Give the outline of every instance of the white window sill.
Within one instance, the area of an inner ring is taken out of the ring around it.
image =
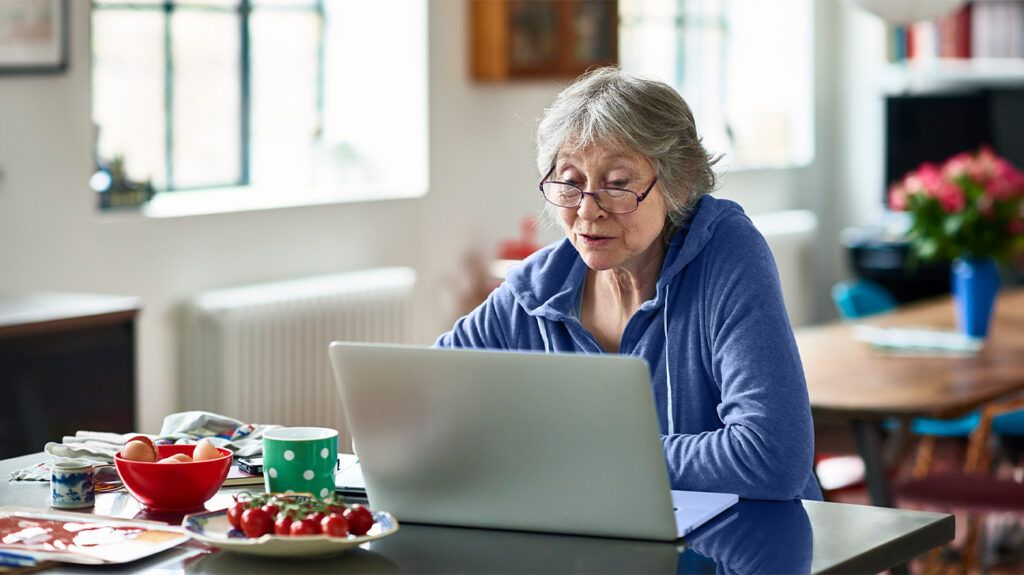
[[[314,188],[295,190],[284,186],[263,188],[247,186],[192,190],[159,193],[147,204],[135,211],[110,210],[101,212],[102,219],[134,219],[138,217],[153,218],[172,218],[314,206],[423,197],[427,189],[414,190],[374,189],[367,187],[357,190],[330,190]]]

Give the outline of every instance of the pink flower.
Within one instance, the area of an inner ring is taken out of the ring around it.
[[[916,183],[920,191],[932,196],[937,196],[944,182],[941,169],[936,165],[932,163],[923,163],[915,173],[917,181]]]
[[[1024,235],[1024,172],[998,156],[986,145],[974,152],[957,154],[940,164],[925,163],[888,188],[888,203],[893,210],[908,210],[914,226],[911,231],[915,236],[940,246],[940,253],[930,253],[927,257],[954,257],[966,253],[978,253],[1003,257],[1009,254]]]
[[[973,158],[971,154],[967,152],[963,152],[954,156],[945,162],[942,168],[943,175],[950,179],[954,179],[961,176],[966,175],[970,176],[972,170]]]
[[[903,200],[904,206],[907,194],[921,193],[936,199],[947,213],[952,213],[962,210],[966,203],[966,198],[962,189],[955,183],[943,177],[943,170],[934,163],[924,163],[916,171],[911,173],[904,179],[903,184],[905,192],[900,199],[893,196],[894,191],[890,189],[890,202],[897,202]]]
[[[1004,159],[1000,158],[995,160],[993,177],[986,182],[985,189],[986,195],[998,201],[1011,199],[1016,196],[1024,193],[1024,175],[1011,164]]]
[[[889,189],[889,195],[888,193],[890,209],[897,211],[906,211],[908,208],[908,200],[907,202],[908,191],[905,186],[898,184],[893,184]]]
[[[963,190],[957,184],[947,181],[942,181],[939,185],[938,189],[932,194],[940,203],[943,209],[948,213],[954,213],[963,210],[966,204],[966,198]]]
[[[968,171],[972,179],[980,183],[984,183],[996,173],[998,157],[988,145],[981,147],[975,157],[973,162],[969,166]]]

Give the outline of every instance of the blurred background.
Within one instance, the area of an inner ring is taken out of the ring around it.
[[[507,262],[560,237],[558,230],[529,225],[542,207],[532,141],[536,120],[558,91],[589,66],[611,63],[674,84],[692,105],[707,148],[723,155],[719,196],[739,201],[767,236],[778,261],[792,321],[798,326],[836,319],[829,291],[838,280],[896,265],[871,263],[872,252],[891,258],[890,234],[904,222],[885,208],[887,184],[923,159],[892,159],[894,133],[890,113],[897,108],[907,122],[944,122],[931,109],[921,118],[912,98],[933,93],[986,93],[1023,84],[1021,23],[1007,31],[985,60],[946,49],[942,25],[973,4],[956,3],[912,16],[871,13],[872,3],[835,0],[472,2],[465,0],[364,2],[297,0],[66,1],[5,0],[0,6],[0,287],[6,298],[7,325],[31,322],[34,308],[74,318],[77,306],[108,305],[132,320],[110,348],[127,345],[135,352],[121,367],[131,422],[141,431],[155,432],[165,414],[184,408],[221,409],[243,419],[311,420],[300,406],[293,415],[228,399],[265,394],[276,404],[333,396],[321,338],[377,339],[429,343],[499,281]],[[309,342],[318,354],[271,365],[271,354]],[[95,394],[109,378],[101,367],[89,367],[90,382],[65,393]],[[947,289],[949,273],[908,291],[908,299]],[[128,299],[70,303],[45,294],[119,295]],[[57,365],[53,350],[38,356],[25,381],[42,382],[43,365]],[[325,388],[294,401],[308,375]],[[71,361],[58,379],[71,382],[82,365]],[[334,294],[349,302],[316,307]],[[920,27],[911,53],[905,38]],[[1001,153],[1019,154],[1019,139]]]

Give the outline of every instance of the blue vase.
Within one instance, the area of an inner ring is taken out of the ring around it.
[[[998,268],[993,258],[959,258],[954,261],[952,269],[952,288],[955,300],[958,326],[961,332],[971,337],[984,338],[988,333],[991,315],[1000,283]]]

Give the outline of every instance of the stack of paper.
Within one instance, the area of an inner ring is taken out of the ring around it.
[[[889,328],[861,325],[854,327],[854,338],[872,345],[877,348],[903,355],[972,356],[983,348],[984,340],[980,338],[972,338],[956,331],[918,328]]]

